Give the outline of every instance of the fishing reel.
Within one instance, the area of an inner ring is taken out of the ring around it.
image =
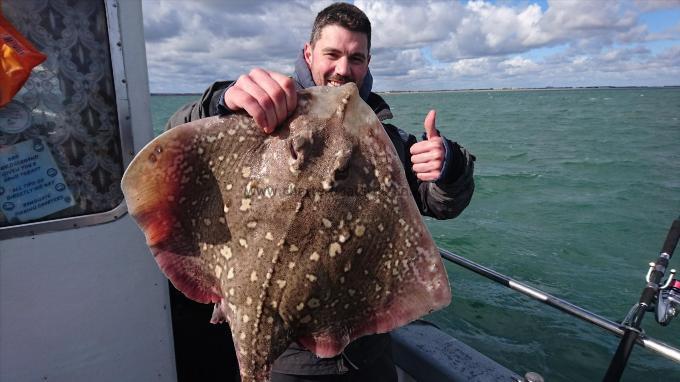
[[[672,269],[668,278],[662,287],[660,286],[656,301],[655,318],[658,323],[663,326],[667,326],[680,312],[680,280],[674,278],[676,270]]]
[[[656,321],[663,326],[668,325],[672,319],[680,313],[680,280],[673,279],[677,270],[671,269],[669,277],[663,282],[669,262],[680,239],[680,216],[673,221],[656,262],[649,263],[650,267],[646,276],[646,285],[642,292],[638,303],[634,305],[622,323],[624,333],[610,364],[603,380],[605,382],[614,382],[619,381],[634,346],[640,337],[644,337],[641,325],[645,312],[655,310]]]

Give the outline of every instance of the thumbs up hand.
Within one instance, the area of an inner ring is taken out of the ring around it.
[[[445,151],[443,139],[439,135],[435,127],[436,115],[436,110],[430,110],[424,121],[424,128],[427,136],[427,140],[415,143],[410,150],[413,169],[418,179],[425,181],[433,181],[438,179],[442,170],[445,158]]]

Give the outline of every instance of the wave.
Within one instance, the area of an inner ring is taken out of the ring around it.
[[[523,158],[528,156],[528,153],[526,152],[522,152],[520,153],[507,155],[506,159],[514,159]]]
[[[492,174],[480,174],[475,176],[475,179],[484,181],[485,180],[514,179],[535,179],[543,176],[540,174],[529,172],[520,172],[518,173],[514,173]]]
[[[569,166],[574,165],[580,166],[583,165],[607,165],[638,164],[638,162],[627,159],[623,159],[619,160],[615,159],[594,159],[585,157],[587,158],[575,159],[557,160],[555,163],[559,165],[565,165]]]

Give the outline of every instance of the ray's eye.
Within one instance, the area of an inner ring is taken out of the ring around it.
[[[346,179],[349,175],[350,170],[351,166],[350,166],[352,155],[352,150],[344,150],[339,153],[335,164],[334,173],[334,180],[341,180]]]
[[[304,162],[306,158],[305,153],[307,149],[307,145],[308,141],[302,137],[296,136],[290,140],[288,145],[290,156],[289,163],[291,163],[295,168],[300,169]]]
[[[290,140],[289,145],[289,149],[292,160],[296,161],[298,158],[298,154],[295,148],[294,142]]]
[[[291,159],[294,162],[299,166],[302,162],[306,160],[310,153],[313,149],[312,146],[314,141],[311,130],[306,132],[295,136],[289,141],[289,148]]]
[[[347,161],[342,165],[335,169],[335,179],[337,180],[341,180],[346,179],[349,174],[349,170],[350,166],[349,165],[349,161]]]

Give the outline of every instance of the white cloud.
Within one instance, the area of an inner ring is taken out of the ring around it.
[[[433,51],[437,58],[445,61],[458,59],[520,53],[555,42],[559,41],[559,36],[554,36],[541,29],[540,24],[544,16],[539,5],[533,4],[522,7],[514,7],[503,5],[497,5],[481,1],[469,2],[464,9],[460,22],[454,26],[447,39],[436,44]]]
[[[419,49],[391,50],[382,49],[373,52],[371,60],[371,71],[374,76],[396,76],[396,77],[408,75],[412,69],[427,66],[427,62]]]
[[[604,31],[629,28],[635,25],[636,19],[635,14],[628,10],[621,1],[613,0],[583,1],[575,0],[558,0],[549,2],[549,7],[545,14],[542,27],[546,30],[552,31],[556,35],[562,35],[574,32],[581,34],[589,32],[594,33],[598,33],[598,31]]]
[[[542,7],[533,0],[481,1],[434,0],[425,2],[356,0],[355,4],[364,10],[371,20],[373,28],[371,69],[376,90],[478,87],[574,86],[603,85],[650,85],[679,84],[677,53],[680,49],[680,19],[660,31],[650,32],[649,17],[671,9],[675,16],[680,8],[680,0],[659,1],[617,0],[550,0]],[[256,66],[291,74],[296,56],[309,35],[314,16],[331,1],[216,1],[143,0],[148,65],[152,92],[200,92],[217,79],[232,79]]]
[[[518,75],[535,73],[541,70],[540,66],[531,60],[517,56],[509,59],[505,60],[499,64],[499,69],[503,70],[504,73],[510,76],[514,76]]]
[[[260,66],[288,73],[292,72],[292,60],[309,36],[310,26],[316,13],[325,3],[262,1],[240,1],[227,3],[218,1],[179,1],[143,0],[148,67],[152,91],[168,91],[181,85],[182,89],[176,91],[200,92],[217,79],[232,79],[256,66]]]
[[[460,21],[463,7],[458,2],[450,1],[416,2],[408,2],[400,3],[392,1],[379,2],[359,0],[354,3],[368,15],[372,25],[372,45],[378,48],[418,48],[447,38],[452,31],[451,26],[457,25]]]
[[[486,57],[481,58],[467,59],[459,60],[451,65],[451,71],[454,76],[462,76],[475,77],[485,75],[491,71],[492,67],[492,63],[490,59]]]
[[[666,9],[677,8],[680,4],[680,0],[635,0],[634,2],[637,7],[642,11],[653,11]]]

